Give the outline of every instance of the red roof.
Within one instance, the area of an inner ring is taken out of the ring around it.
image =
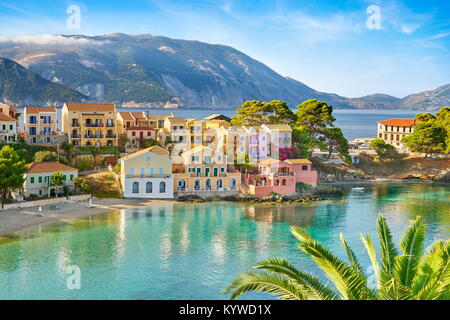
[[[404,119],[394,118],[386,120],[382,121],[377,122],[384,125],[392,126],[407,127],[412,127],[422,122],[420,120],[412,119]]]
[[[27,173],[36,173],[53,172],[57,172],[62,171],[60,172],[69,171],[78,171],[78,169],[62,164],[58,162],[35,162],[26,165],[27,169],[28,169]]]
[[[125,129],[128,130],[138,130],[153,131],[157,131],[159,130],[152,127],[138,126],[132,126]]]
[[[4,114],[0,113],[0,121],[10,121],[15,122],[16,120]]]

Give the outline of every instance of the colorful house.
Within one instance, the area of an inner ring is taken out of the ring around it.
[[[0,114],[3,114],[12,118],[17,122],[21,114],[17,109],[11,106],[1,103],[0,104]]]
[[[280,150],[285,149],[291,148],[292,142],[292,128],[288,125],[276,125],[264,124],[260,126],[264,132],[266,132],[269,138],[268,156],[275,159],[279,159]]]
[[[247,135],[248,150],[248,154],[251,162],[255,163],[261,160],[268,159],[270,152],[270,137],[269,133],[260,126],[254,127],[243,127]]]
[[[158,136],[158,129],[153,128],[148,126],[132,126],[125,129],[126,134],[128,139],[126,146],[127,149],[138,149],[142,147],[142,141],[147,140],[157,140]]]
[[[377,137],[394,146],[398,148],[403,148],[401,141],[404,137],[409,135],[414,132],[414,127],[422,121],[414,119],[401,119],[395,118],[378,122],[378,128]]]
[[[317,172],[312,170],[312,163],[306,159],[290,159],[282,161],[273,159],[268,159],[260,162],[258,165],[256,173],[252,172],[252,173],[247,172],[242,174],[242,179],[245,192],[252,194],[258,197],[268,196],[274,193],[286,195],[293,194],[296,192],[296,186],[299,181],[308,185],[317,186]]]
[[[61,192],[63,187],[52,185],[50,177],[57,172],[63,172],[63,177],[64,185],[72,189],[74,188],[73,179],[78,177],[78,169],[56,162],[37,162],[26,165],[28,170],[24,176],[25,180],[22,196],[27,197],[34,195],[41,197],[55,197],[57,192]]]
[[[26,142],[30,144],[39,144],[50,145],[61,144],[67,141],[67,135],[63,135],[58,129],[58,117],[56,108],[50,107],[26,107],[24,110],[24,137]]]
[[[121,183],[124,197],[129,198],[143,198],[166,199],[173,198],[173,187],[172,160],[169,156],[169,152],[158,146],[154,146],[128,155],[120,159],[121,169]]]
[[[226,156],[221,152],[205,146],[198,146],[183,153],[184,164],[178,165],[174,165],[173,169],[174,175],[174,192],[179,193],[193,193],[216,192],[238,193],[240,184],[240,173],[235,171],[232,166],[228,166]]]
[[[17,121],[13,118],[9,116],[2,113],[0,113],[0,142],[11,142],[16,140],[17,138]]]
[[[116,106],[112,104],[78,103],[65,103],[62,109],[62,131],[67,134],[69,142],[75,146],[118,146],[118,138],[116,124]]]
[[[149,124],[147,119],[144,113],[142,112],[118,112],[117,115],[117,129],[119,134],[126,134],[126,130],[131,127],[137,127],[135,126],[144,127],[149,127]]]

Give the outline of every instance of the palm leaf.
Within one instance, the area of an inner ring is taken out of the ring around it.
[[[358,260],[352,249],[350,248],[345,240],[344,236],[341,232],[340,237],[340,239],[342,247],[344,248],[347,254],[348,259],[350,263],[356,271],[360,271],[362,273],[363,271],[361,265],[360,265]]]
[[[406,286],[410,286],[414,278],[420,259],[422,253],[426,227],[421,222],[420,217],[417,217],[405,230],[402,236],[400,244],[400,248],[403,253],[403,256],[397,256],[395,260],[393,271],[394,276],[398,279],[400,284]]]
[[[297,286],[292,283],[284,276],[275,273],[259,272],[257,273],[243,273],[237,276],[230,286],[225,289],[224,293],[229,294],[231,293],[231,299],[235,299],[244,294],[250,292],[262,292],[278,296],[282,300],[306,300]]]
[[[380,252],[382,263],[380,270],[380,284],[382,285],[391,279],[393,275],[393,269],[395,261],[395,258],[398,254],[398,252],[393,241],[392,235],[390,230],[384,217],[380,214],[378,217],[377,225],[377,229],[380,240]]]
[[[339,296],[332,290],[325,285],[323,285],[317,277],[307,272],[302,272],[296,269],[288,260],[274,258],[258,263],[254,268],[282,274],[302,288],[302,294],[309,299],[320,300],[334,300]]]

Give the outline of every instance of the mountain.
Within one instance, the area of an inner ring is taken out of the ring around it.
[[[127,107],[180,107],[203,108],[236,108],[246,101],[254,99],[266,101],[277,99],[286,101],[292,107],[305,100],[316,98],[327,102],[337,108],[386,109],[404,108],[423,109],[435,106],[441,101],[446,101],[450,95],[444,92],[440,94],[430,94],[429,101],[420,94],[411,96],[406,100],[380,94],[352,99],[333,94],[317,91],[294,79],[282,76],[260,62],[229,46],[208,44],[197,41],[180,40],[146,34],[142,35],[129,35],[117,33],[103,36],[37,36],[28,41],[0,41],[0,56],[10,58],[46,79],[73,89],[98,101],[115,103]]]
[[[0,100],[13,106],[34,105],[57,105],[64,101],[84,101],[89,99],[89,98],[74,90],[49,81],[34,73],[13,61],[5,58],[0,58]]]

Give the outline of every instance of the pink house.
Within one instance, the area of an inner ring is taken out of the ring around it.
[[[245,191],[258,197],[268,196],[274,193],[286,195],[292,194],[296,192],[296,185],[298,181],[309,185],[317,186],[317,172],[312,170],[312,164],[309,160],[303,159],[290,159],[282,161],[271,159],[267,159],[260,162],[258,165],[257,173],[244,173],[242,176],[242,180]]]

